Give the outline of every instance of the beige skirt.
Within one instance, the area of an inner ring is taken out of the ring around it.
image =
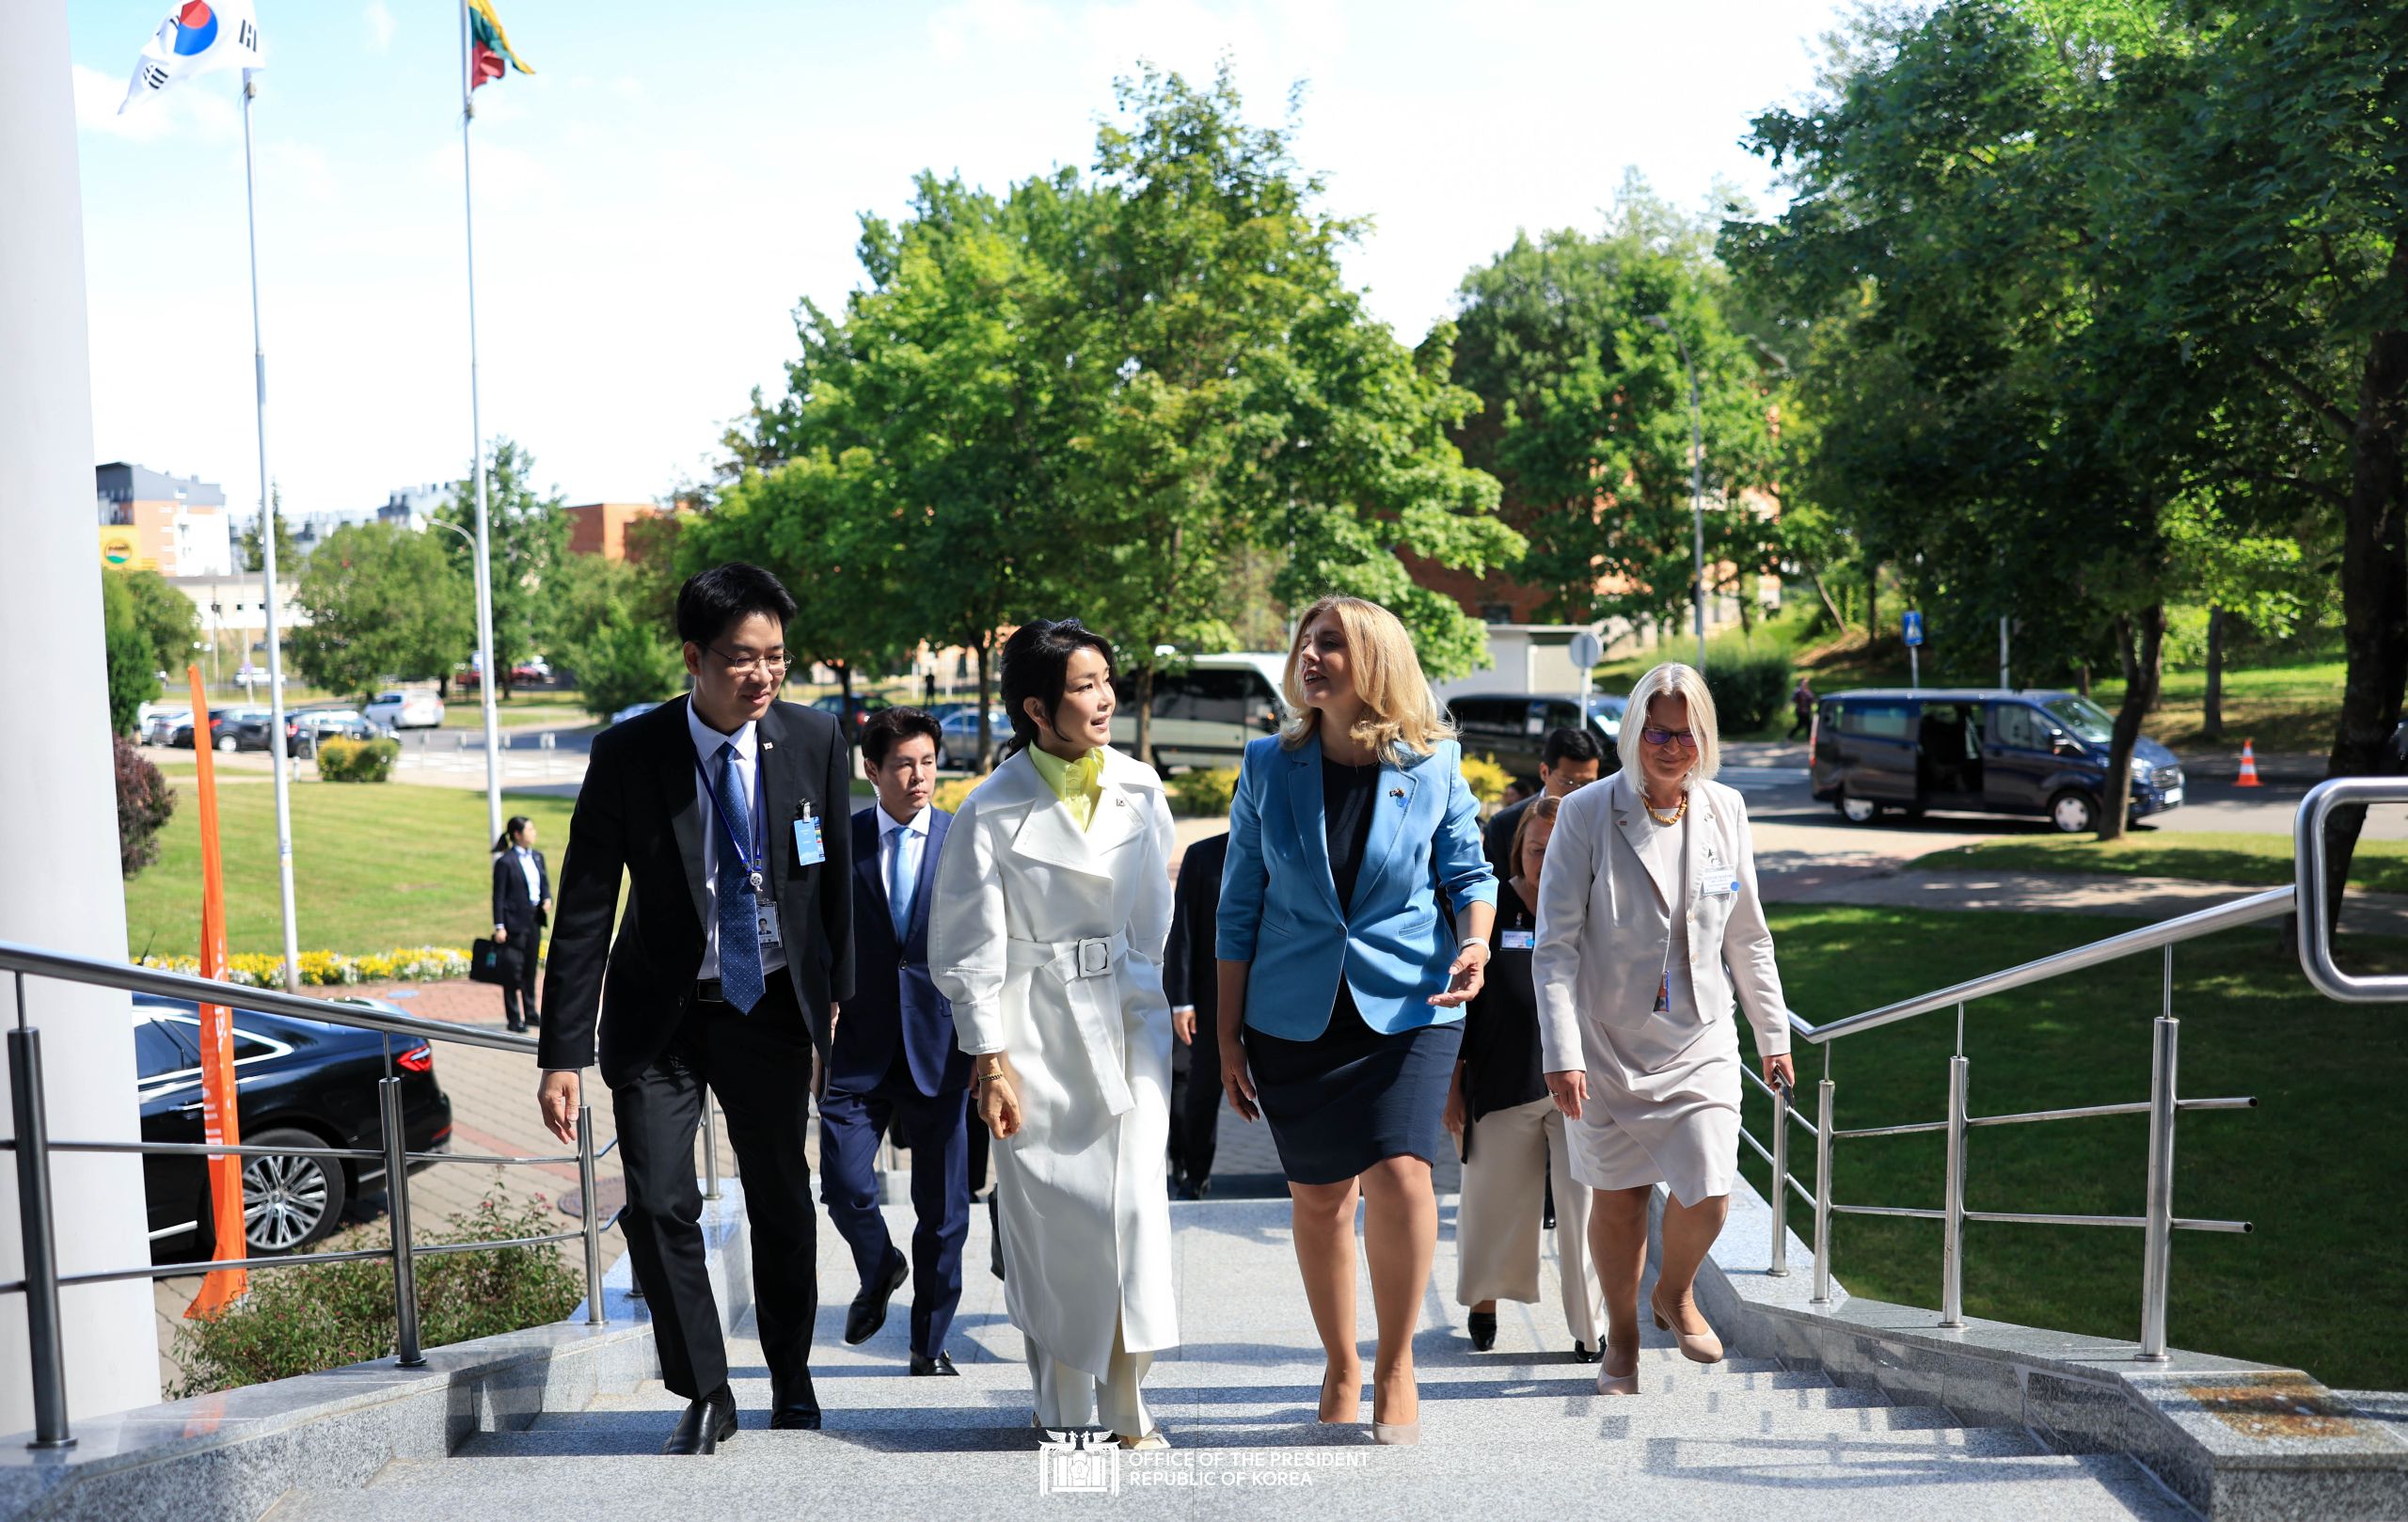
[[[1663,1183],[1685,1207],[1730,1192],[1735,1171],[1742,1077],[1735,1024],[1727,1014],[1698,1025],[1658,1014],[1633,1027],[1617,1027],[1585,1017],[1582,1023],[1588,1089],[1582,1116],[1570,1126],[1571,1168],[1576,1180],[1593,1188],[1623,1189]]]

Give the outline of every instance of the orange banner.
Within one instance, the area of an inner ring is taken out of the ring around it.
[[[223,979],[227,968],[226,919],[214,768],[214,749],[203,681],[197,664],[187,666],[192,693],[192,716],[203,872],[203,896],[199,972],[204,978]],[[204,1004],[198,1007],[205,1140],[211,1145],[238,1146],[241,1141],[230,1008]],[[213,1202],[214,1257],[221,1260],[247,1257],[242,1157],[219,1155],[207,1162]],[[185,1316],[205,1318],[247,1292],[246,1270],[225,1270],[210,1273]]]

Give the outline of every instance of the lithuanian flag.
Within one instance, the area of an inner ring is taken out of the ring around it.
[[[470,90],[503,77],[506,65],[524,74],[534,71],[515,54],[490,0],[466,0],[471,35]]]

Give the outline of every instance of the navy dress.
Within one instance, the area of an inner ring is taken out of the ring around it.
[[[1388,1035],[1375,1031],[1362,1019],[1344,977],[1339,977],[1332,1015],[1321,1034],[1306,1041],[1278,1038],[1247,1024],[1242,1033],[1252,1078],[1288,1180],[1302,1184],[1346,1182],[1389,1156],[1412,1155],[1434,1164],[1443,1136],[1443,1110],[1464,1029],[1461,1022],[1427,1024]],[[1377,798],[1381,767],[1335,764],[1324,754],[1321,761],[1328,855],[1339,902],[1352,908]]]

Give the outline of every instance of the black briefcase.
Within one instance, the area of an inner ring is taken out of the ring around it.
[[[515,947],[482,938],[472,942],[470,977],[472,981],[499,985],[516,985],[520,980],[520,955]]]

